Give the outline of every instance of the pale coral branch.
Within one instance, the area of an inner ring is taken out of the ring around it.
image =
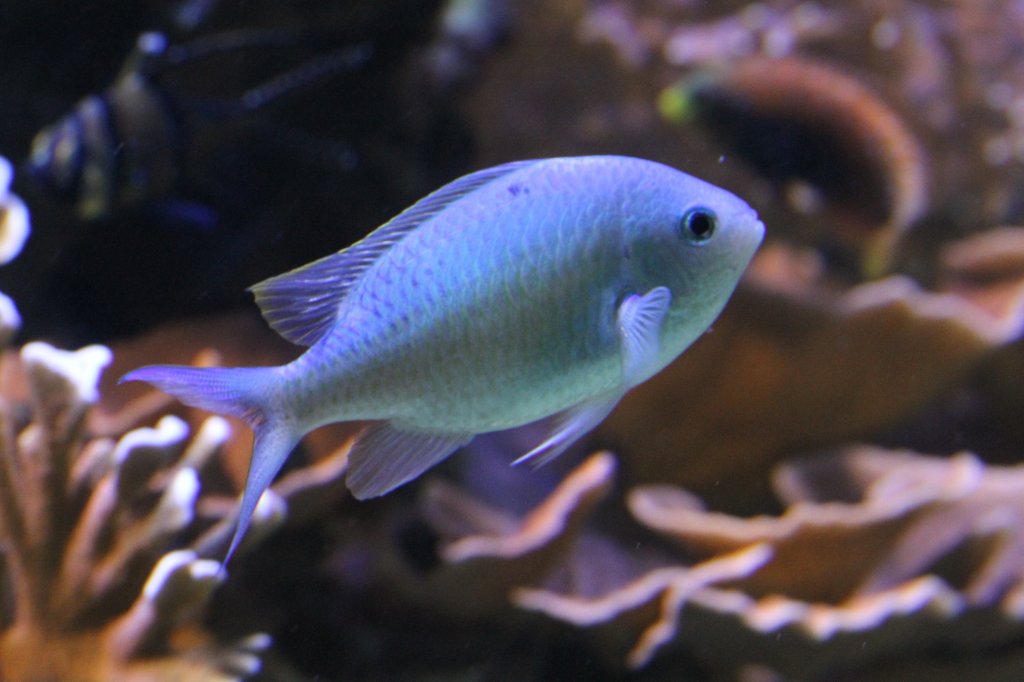
[[[45,517],[39,521],[46,530],[39,538],[45,540],[39,547],[41,562],[45,565],[47,573],[52,574],[57,570],[65,543],[73,529],[75,513],[69,506],[68,491],[73,454],[79,451],[82,441],[83,412],[76,414],[65,414],[70,420],[60,432],[45,434],[44,450],[48,465],[42,472],[41,489],[43,493],[43,513]]]
[[[164,547],[172,536],[190,523],[194,515],[194,507],[199,485],[194,470],[187,468],[178,471],[163,493],[157,505],[146,517],[120,529],[115,545],[107,555],[94,565],[88,587],[88,593],[101,596],[123,580],[127,572],[141,560],[156,558],[159,548]]]
[[[174,404],[175,399],[167,394],[157,391],[148,391],[143,396],[131,401],[114,413],[106,413],[99,410],[92,410],[88,417],[88,424],[90,432],[93,436],[115,436],[123,434],[158,415],[166,412],[170,406]]]
[[[111,350],[101,346],[90,346],[73,352],[63,351],[41,342],[32,342],[23,347],[20,352],[29,384],[34,426],[19,438],[19,446],[24,443],[31,454],[32,466],[27,473],[28,500],[33,503],[32,513],[27,519],[32,543],[30,554],[26,556],[27,565],[33,572],[33,581],[44,584],[54,577],[60,566],[63,547],[73,528],[75,515],[69,506],[71,502],[67,494],[73,457],[78,451],[84,438],[83,429],[85,414],[98,397],[96,386],[100,372],[111,360]]]
[[[20,489],[16,482],[19,478],[18,464],[10,420],[10,411],[5,401],[0,398],[0,527],[2,531],[0,538],[7,545],[4,557],[15,594],[13,602],[15,607],[14,620],[21,625],[31,625],[39,620],[37,594],[31,583],[30,574],[24,561],[29,551],[26,523]]]
[[[49,507],[46,498],[44,484],[47,469],[45,439],[40,425],[32,423],[18,435],[16,441],[17,473],[16,484],[23,512],[25,543],[20,555],[31,582],[38,585],[46,584],[48,575],[45,554],[41,549],[49,538],[49,524],[47,518]],[[45,602],[39,594],[34,601],[39,609],[43,609]]]
[[[70,476],[68,491],[70,497],[83,496],[96,485],[109,470],[115,449],[115,443],[113,439],[104,437],[91,440],[85,444],[73,464]]]
[[[177,550],[164,555],[153,569],[143,588],[143,592],[129,611],[112,624],[106,639],[118,658],[125,660],[151,651],[156,643],[166,640],[170,630],[207,602],[212,592],[223,579],[218,562],[200,559],[190,550]]]
[[[83,607],[92,602],[96,594],[85,592],[96,558],[96,552],[102,536],[109,529],[108,524],[116,507],[115,472],[109,472],[95,487],[70,537],[58,577],[53,611],[65,622],[72,622]]]

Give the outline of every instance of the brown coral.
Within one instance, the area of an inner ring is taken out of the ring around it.
[[[935,247],[957,235],[1019,220],[1018,190],[1023,175],[1024,85],[1018,59],[1024,18],[1002,2],[899,2],[875,0],[848,3],[790,2],[671,3],[613,0],[570,4],[555,12],[537,0],[519,3],[520,35],[511,50],[495,60],[496,77],[482,82],[471,104],[485,161],[607,149],[656,158],[737,192],[757,207],[772,234],[828,245],[843,230],[836,220],[851,209],[874,217],[854,232],[853,243],[877,250],[876,260],[892,259],[897,271],[920,266],[922,257],[934,266]],[[731,151],[751,126],[736,126],[718,139],[709,139],[698,126],[681,129],[659,123],[657,100],[664,88],[698,73],[710,74],[724,84],[734,76],[746,84],[725,87],[755,107],[766,98],[749,96],[748,85],[777,84],[773,92],[788,92],[780,122],[827,134],[828,145],[785,146],[780,137],[765,133],[760,143],[780,145],[773,171],[780,174],[810,159],[820,162],[818,178],[855,166],[867,174],[846,173],[847,187],[871,188],[866,201],[851,207],[848,193],[824,197],[798,182],[777,193]],[[890,253],[888,241],[913,224],[902,254]],[[535,77],[550,63],[561,64],[559,80]],[[870,235],[888,235],[868,245]],[[507,92],[517,93],[510,107]]]
[[[570,625],[585,633],[610,669],[617,669],[624,665],[632,669],[644,668],[676,638],[683,610],[691,598],[709,589],[711,585],[735,581],[757,571],[772,556],[768,545],[755,544],[687,567],[675,566],[652,570],[618,588],[594,597],[577,594],[564,594],[551,589],[521,588],[514,592],[513,601],[519,607],[529,612],[539,613],[556,622]],[[590,560],[601,561],[599,557],[591,555]]]
[[[888,272],[901,235],[926,212],[928,204],[928,171],[925,155],[916,137],[898,113],[863,82],[822,61],[789,56],[784,58],[754,57],[694,75],[661,93],[658,108],[670,121],[694,118],[775,183],[799,212],[813,213],[816,224],[829,226],[823,236],[818,226],[818,241],[840,243],[861,251],[861,269],[872,277]],[[823,203],[837,208],[827,214],[819,211]]]
[[[782,468],[776,479],[782,498],[791,506],[783,516],[744,519],[705,511],[693,496],[661,486],[632,490],[629,505],[639,520],[701,556],[718,558],[748,547],[770,547],[771,558],[746,576],[692,594],[673,634],[678,643],[702,644],[691,650],[713,659],[715,666],[767,665],[789,677],[818,679],[831,670],[886,670],[888,656],[922,656],[934,646],[955,642],[978,649],[999,647],[1023,634],[1024,555],[1020,535],[1022,472],[1019,468],[986,467],[969,454],[943,459],[864,447]],[[727,634],[731,647],[718,646],[701,636],[702,627]],[[970,645],[964,640],[965,629],[971,630]]]
[[[507,610],[513,590],[518,587],[538,584],[564,560],[597,505],[609,493],[615,469],[614,459],[607,453],[592,456],[567,476],[546,500],[521,519],[488,507],[456,487],[437,480],[430,480],[421,494],[420,515],[440,539],[439,564],[424,575],[404,569],[392,577],[411,603],[460,618],[477,618]]]
[[[951,243],[944,248],[940,255],[939,267],[940,283],[943,288],[973,302],[993,315],[1009,319],[1021,318],[1024,314],[1024,227],[1005,226],[985,231],[967,239]]]

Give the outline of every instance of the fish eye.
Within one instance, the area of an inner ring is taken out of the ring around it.
[[[697,244],[702,244],[711,239],[717,226],[717,218],[712,210],[702,207],[695,207],[686,212],[680,223],[681,236],[691,242]]]

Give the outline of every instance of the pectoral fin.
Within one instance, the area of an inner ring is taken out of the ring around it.
[[[475,434],[452,434],[404,429],[391,422],[383,422],[369,427],[362,433],[354,445],[349,456],[349,469],[346,480],[349,489],[358,500],[380,496],[415,478],[450,455],[473,438]]]
[[[671,291],[665,287],[656,287],[642,296],[632,295],[628,297],[620,304],[617,319],[617,326],[622,346],[623,375],[626,390],[641,383],[655,373],[660,350],[660,341],[661,329],[668,311],[671,300]]]
[[[628,389],[647,379],[656,370],[660,347],[660,332],[671,301],[671,293],[666,287],[656,287],[642,296],[636,295],[629,296],[621,303],[617,312],[616,322],[622,350],[623,383],[617,388],[582,402],[555,415],[553,431],[543,442],[512,463],[513,465],[534,459],[539,466],[558,456],[607,417]]]

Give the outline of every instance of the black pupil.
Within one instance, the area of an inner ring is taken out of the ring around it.
[[[693,236],[699,239],[705,239],[709,237],[714,229],[714,221],[711,215],[705,211],[696,210],[690,213],[687,219],[687,227]]]

